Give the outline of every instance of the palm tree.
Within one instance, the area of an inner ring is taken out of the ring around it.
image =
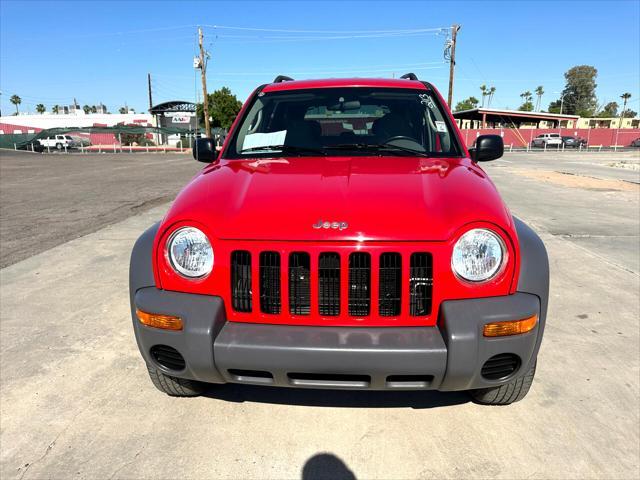
[[[91,113],[97,113],[97,107],[94,105],[92,105],[91,108]]]
[[[36,110],[39,114],[43,114],[46,110],[46,107],[42,104],[41,103],[36,105]]]
[[[58,106],[57,104],[52,107],[52,111],[54,114],[58,114],[59,112],[59,108],[60,110],[59,104]]]
[[[492,86],[489,88],[488,99],[488,105],[486,106],[490,107],[491,104],[493,99],[494,94],[496,90],[496,87]]]
[[[125,114],[127,113],[127,109],[124,107],[120,107],[119,112],[121,114]]]
[[[16,96],[15,94],[10,97],[10,102],[15,105],[16,109],[16,115],[18,115],[19,114],[19,110],[18,105],[21,104],[21,99],[17,94]]]
[[[485,99],[485,98],[488,94],[488,90],[486,84],[485,86],[484,84],[480,86],[480,88],[482,95],[482,102],[481,107],[484,107]]]
[[[538,86],[535,90],[535,94],[536,94],[538,98],[537,97],[536,107],[536,111],[539,111],[540,109],[541,99],[545,92],[544,91],[543,86]]]
[[[82,107],[85,114],[89,114],[91,111],[91,107],[89,105],[85,105]]]
[[[621,118],[624,118],[626,113],[626,106],[627,102],[631,97],[632,96],[630,93],[626,92],[627,93],[623,93],[620,98],[623,100],[623,106],[621,114]]]

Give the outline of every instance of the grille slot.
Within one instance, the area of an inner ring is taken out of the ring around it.
[[[231,276],[232,298],[232,305],[233,309],[239,312],[252,312],[252,285],[251,254],[247,251],[234,251],[231,255]]]
[[[396,316],[400,314],[401,310],[401,271],[402,259],[400,253],[384,253],[380,255],[379,278],[379,316]]]
[[[337,316],[340,312],[340,255],[331,251],[326,253],[321,253],[319,257],[318,277],[319,299],[319,314],[327,316]]]
[[[281,310],[281,288],[280,265],[281,261],[279,253],[267,251],[261,252],[259,257],[260,263],[259,267],[260,285],[260,308],[263,313],[274,314],[279,314]]]
[[[349,315],[356,316],[367,316],[370,312],[370,294],[371,258],[369,253],[361,252],[350,253],[349,260],[349,294],[348,303]]]
[[[410,271],[409,286],[410,300],[409,304],[411,316],[427,316],[431,312],[432,300],[433,275],[432,270],[432,256],[428,253],[413,253],[410,258]]]
[[[302,315],[309,315],[311,307],[310,270],[310,257],[308,253],[302,252],[292,252],[289,257],[289,310],[291,314]]]
[[[185,361],[182,355],[175,349],[169,346],[163,345],[155,345],[150,349],[150,353],[154,360],[160,365],[168,369],[178,371],[185,369]]]
[[[506,378],[513,374],[519,369],[521,361],[517,355],[509,353],[499,354],[492,357],[486,361],[481,370],[481,374],[485,379],[492,380],[498,380]]]

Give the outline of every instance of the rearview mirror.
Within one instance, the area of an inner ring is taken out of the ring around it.
[[[474,147],[469,149],[470,158],[475,162],[490,161],[502,157],[504,150],[503,138],[498,135],[481,135],[476,140]]]
[[[217,152],[215,148],[215,143],[213,139],[209,138],[197,138],[194,143],[192,151],[194,159],[200,162],[206,163],[210,163],[214,162],[217,158]]]

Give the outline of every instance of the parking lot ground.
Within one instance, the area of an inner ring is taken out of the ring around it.
[[[551,264],[551,296],[547,328],[532,389],[524,401],[505,407],[486,407],[469,402],[465,394],[429,392],[369,392],[279,389],[229,385],[213,386],[203,398],[179,399],[164,396],[151,385],[133,339],[127,293],[128,259],[133,242],[143,230],[163,215],[168,205],[156,206],[0,269],[0,475],[3,479],[58,478],[465,478],[638,478],[640,450],[639,385],[640,370],[639,305],[640,194],[637,170],[607,168],[607,162],[621,160],[637,162],[637,156],[552,156],[548,154],[511,154],[486,166],[513,213],[532,225],[546,242]],[[100,184],[88,191],[99,198],[105,195]]]
[[[172,200],[177,192],[201,167],[187,154],[62,154],[39,154],[21,151],[0,150],[0,242],[2,246],[0,254],[0,268],[97,230],[129,216]]]

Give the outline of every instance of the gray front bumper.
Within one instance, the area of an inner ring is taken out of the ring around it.
[[[525,335],[489,339],[481,336],[484,323],[525,318],[539,313],[540,303],[536,296],[524,293],[501,297],[451,301],[441,304],[440,327],[416,327],[392,328],[289,326],[226,322],[223,301],[218,297],[164,291],[149,287],[136,291],[133,305],[145,311],[180,316],[185,324],[182,332],[165,331],[143,326],[134,316],[133,322],[139,349],[147,362],[169,375],[214,383],[230,382],[295,387],[376,389],[419,389],[462,390],[498,385],[525,373],[535,356],[537,339],[542,330],[540,325]],[[514,353],[521,359],[521,368],[511,377],[501,381],[487,381],[480,374],[481,366],[492,356],[501,353]],[[168,370],[156,362],[150,352],[154,345],[165,345],[175,348],[185,359],[186,367],[180,371]]]

